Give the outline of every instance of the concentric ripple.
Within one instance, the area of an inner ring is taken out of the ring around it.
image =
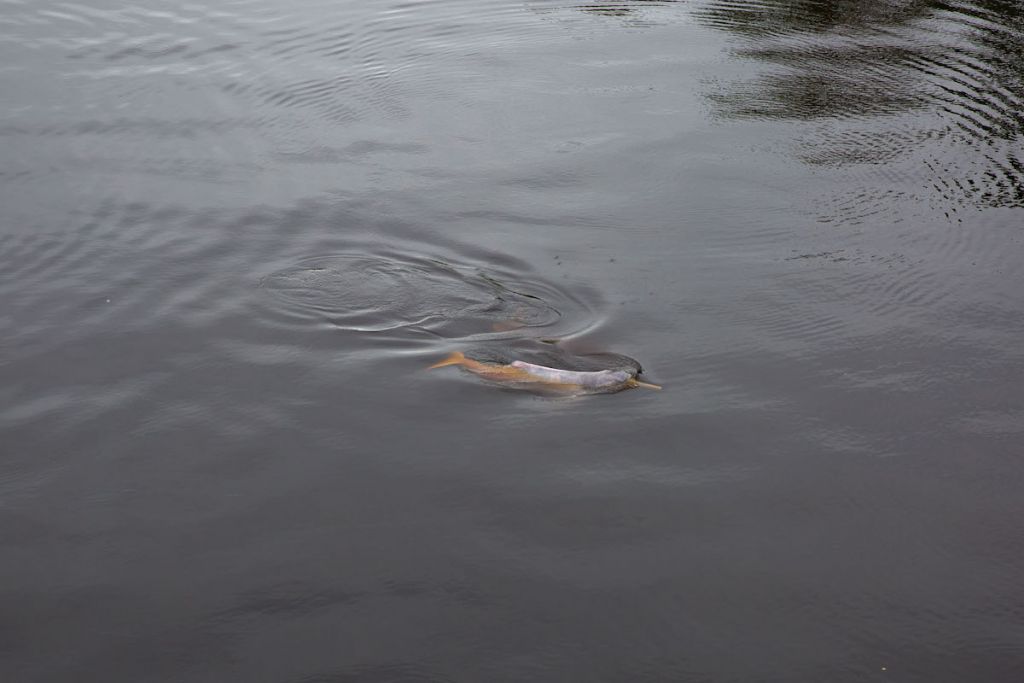
[[[562,309],[575,305],[573,299],[549,286],[521,283],[510,274],[418,256],[361,254],[336,254],[305,259],[293,266],[271,274],[262,280],[261,287],[276,304],[275,313],[294,320],[326,320],[338,328],[364,332],[378,332],[414,328],[449,338],[526,328],[549,327],[563,318]]]

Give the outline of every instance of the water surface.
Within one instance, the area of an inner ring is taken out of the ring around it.
[[[0,0],[0,609],[0,672],[17,681],[891,681],[1018,681],[1024,673],[1022,506],[1024,282],[1024,12],[1017,2],[848,1],[310,2],[298,7],[274,0],[187,4]],[[454,370],[424,370],[453,349],[525,339],[556,341],[571,351],[628,353],[666,390],[566,399],[494,389]]]

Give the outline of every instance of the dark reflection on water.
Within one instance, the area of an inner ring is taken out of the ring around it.
[[[235,0],[198,4],[0,0],[0,679],[15,681],[830,681],[1016,682],[1024,656],[1021,608],[1024,361],[1020,3],[542,0],[334,1]],[[426,367],[456,349],[562,358],[552,340],[573,355],[615,352],[635,357],[662,390],[576,398],[527,396]]]
[[[1021,143],[1024,126],[1024,15],[1020,3],[984,2],[950,4],[943,2],[792,2],[768,0],[754,4],[709,3],[694,12],[706,24],[743,37],[734,54],[771,66],[753,79],[740,80],[708,94],[718,115],[732,119],[776,119],[811,123],[824,120],[844,121],[844,125],[814,132],[801,141],[797,154],[810,164],[828,166],[907,162],[907,168],[897,168],[915,182],[917,191],[935,191],[955,209],[965,206],[1021,207],[1024,203],[1024,160]],[[896,119],[880,128],[863,119],[886,115]],[[892,199],[884,192],[875,198],[879,204]],[[858,216],[873,209],[858,206]]]

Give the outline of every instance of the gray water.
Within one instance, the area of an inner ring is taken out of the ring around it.
[[[734,0],[563,3],[535,0],[137,2],[0,0],[0,677],[4,681],[344,683],[390,681],[1013,682],[1024,680],[1024,448],[1024,8],[1017,2]],[[454,368],[424,369],[453,350],[545,339],[569,351],[629,354],[663,390],[556,398],[492,387]]]

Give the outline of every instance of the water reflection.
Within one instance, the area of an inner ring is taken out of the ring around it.
[[[695,11],[695,16],[707,25],[740,37],[733,54],[762,63],[767,67],[752,78],[733,81],[707,94],[715,116],[725,120],[749,119],[829,123],[802,134],[795,153],[808,164],[837,167],[883,163],[911,187],[931,189],[954,208],[965,206],[1024,207],[1024,162],[1019,143],[1024,127],[1024,19],[1021,4],[991,0],[953,5],[937,2],[762,0],[755,2],[714,1]],[[891,167],[897,160],[907,163],[904,168]],[[875,192],[878,203],[887,197]]]
[[[894,25],[921,16],[938,3],[924,1],[906,2],[879,0],[844,0],[834,1],[812,0],[760,0],[752,2],[742,0],[727,2],[715,0],[693,12],[708,25],[752,37],[772,36],[868,29],[883,24]]]

